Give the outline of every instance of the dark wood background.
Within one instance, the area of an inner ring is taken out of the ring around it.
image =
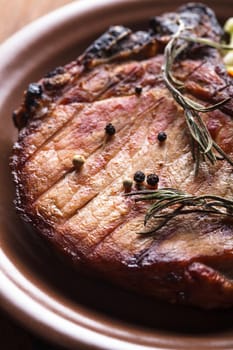
[[[70,3],[72,0],[0,0],[1,17],[0,24],[0,44],[2,42],[26,24],[43,15],[63,5]],[[3,350],[58,350],[62,349],[39,338],[26,330],[3,311],[0,310],[0,348]]]

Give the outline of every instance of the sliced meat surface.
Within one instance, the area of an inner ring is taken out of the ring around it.
[[[194,170],[191,136],[186,123],[183,109],[177,104],[164,82],[162,74],[165,47],[177,29],[176,18],[180,17],[189,27],[192,34],[220,42],[222,31],[212,11],[201,4],[188,4],[177,11],[154,18],[148,31],[134,32],[121,26],[112,27],[87,49],[85,53],[76,60],[49,73],[38,82],[30,84],[25,94],[22,104],[14,114],[14,120],[19,132],[18,140],[14,145],[11,166],[16,186],[16,207],[24,221],[30,222],[39,233],[47,238],[68,256],[80,268],[141,294],[153,296],[170,302],[194,305],[205,308],[228,307],[233,306],[233,222],[226,217],[212,216],[199,213],[173,218],[154,235],[138,235],[145,230],[144,220],[148,202],[135,202],[134,197],[124,196],[123,180],[134,178],[135,171],[142,171],[146,174],[156,173],[159,177],[159,188],[175,188],[194,195],[210,194],[233,199],[233,168],[225,159],[213,165],[202,163],[196,177]],[[216,103],[228,98],[227,102],[218,109],[201,115],[213,139],[229,157],[233,159],[233,80],[227,74],[219,52],[215,49],[191,43],[188,51],[181,55],[174,64],[174,77],[183,83],[183,88],[187,96],[204,105]],[[76,154],[84,158],[84,164],[78,169],[74,166],[73,159]],[[111,123],[115,128],[115,135],[106,135],[106,125]],[[160,131],[167,132],[166,142],[160,142],[157,136]]]

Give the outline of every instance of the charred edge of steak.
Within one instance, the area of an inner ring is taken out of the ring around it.
[[[41,109],[46,107],[50,101],[50,99],[46,95],[43,88],[42,84],[38,83],[30,83],[24,93],[24,100],[22,105],[18,110],[14,111],[12,116],[14,125],[20,130],[21,129],[25,127],[30,119],[40,110],[42,112],[38,115],[43,115],[41,114],[47,112],[47,110],[43,110]]]
[[[178,18],[182,21],[187,29],[185,29],[184,35],[188,37],[190,36],[207,38],[217,42],[224,36],[224,32],[219,24],[213,11],[209,8],[202,4],[190,3],[179,8],[177,13],[170,13],[153,18],[150,22],[150,26],[156,40],[163,45],[167,44],[171,36],[177,32],[178,28]],[[206,56],[214,56],[217,50],[207,46],[193,43],[189,43],[188,48],[182,52],[179,58],[181,60],[186,58],[197,59]]]
[[[130,29],[123,26],[112,26],[88,47],[85,52],[82,58],[83,63],[87,66],[89,66],[93,60],[99,59],[107,57],[110,57],[116,49],[116,47],[120,47],[119,43],[125,38],[129,36],[132,32]]]
[[[144,57],[149,57],[164,48],[164,46],[169,40],[171,36],[177,31],[178,27],[177,18],[178,20],[178,14],[188,28],[188,31],[194,33],[200,37],[208,37],[218,41],[223,35],[223,31],[217,20],[213,11],[209,8],[202,4],[191,3],[180,8],[177,13],[168,13],[161,16],[154,17],[150,22],[150,30],[146,32],[144,31],[138,31],[134,33],[128,28],[120,26],[109,27],[109,30],[102,35],[87,49],[79,61],[89,68],[101,63],[105,60],[116,60],[135,57],[140,53],[144,53]]]
[[[19,129],[20,129],[26,125],[30,117],[30,115],[33,111],[37,109],[39,105],[42,98],[42,87],[40,84],[36,83],[30,83],[27,89],[24,94],[24,101],[23,108],[13,112],[13,121],[15,126]]]
[[[150,29],[147,31],[138,31],[134,33],[129,28],[122,26],[112,26],[91,45],[87,49],[77,60],[64,67],[58,67],[52,71],[46,74],[39,84],[35,83],[30,84],[24,94],[24,101],[19,109],[13,113],[13,120],[14,124],[19,130],[25,127],[32,118],[37,114],[37,118],[42,116],[48,111],[45,109],[58,99],[64,93],[65,89],[71,89],[81,71],[92,68],[99,64],[107,62],[122,61],[132,59],[139,59],[151,57],[159,52],[163,52],[164,47],[169,40],[171,35],[175,33],[177,29],[177,13],[168,13],[161,16],[154,17],[150,23]],[[218,23],[213,11],[204,5],[197,3],[192,3],[183,6],[178,10],[178,14],[184,22],[190,29],[188,31],[200,37],[208,37],[218,42],[223,33],[222,29]],[[198,45],[198,53],[199,57],[203,54],[210,54],[212,49],[208,49],[204,48],[205,52],[201,51]],[[192,59],[195,52],[195,44],[190,44],[190,55]]]
[[[161,16],[157,16],[151,19],[150,23],[150,27],[152,31],[156,36],[156,37],[161,38],[175,34],[178,28],[177,19],[179,14],[180,19],[193,31],[196,31],[197,36],[203,36],[204,33],[208,37],[211,35],[214,39],[222,37],[223,31],[217,20],[214,12],[208,7],[203,4],[199,3],[189,3],[189,4],[181,6],[176,13],[171,13],[165,14]],[[200,28],[204,29],[210,29],[206,33],[200,32]]]
[[[221,26],[219,24],[215,14],[214,11],[205,5],[201,3],[188,3],[188,4],[181,6],[178,12],[183,13],[185,14],[186,12],[190,14],[191,12],[192,16],[190,17],[192,17],[194,13],[199,17],[199,21],[197,21],[197,25],[206,25],[209,21],[211,32],[207,34],[210,35],[212,31],[214,37],[215,36],[221,37],[223,34],[223,30]]]
[[[156,40],[151,36],[150,32],[142,31],[138,31],[134,33],[129,29],[124,27],[118,26],[111,27],[86,50],[84,54],[78,61],[84,64],[85,68],[89,69],[99,64],[106,62],[120,60],[129,59],[129,57],[136,58],[138,54],[142,55],[145,57],[149,57],[157,52],[156,47]],[[120,27],[122,35],[116,37],[111,33],[117,33]]]

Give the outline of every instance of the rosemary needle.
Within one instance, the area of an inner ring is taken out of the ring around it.
[[[139,232],[143,234],[154,234],[171,220],[180,215],[186,215],[194,213],[200,213],[206,215],[213,215],[233,217],[233,201],[225,198],[213,195],[205,195],[195,196],[178,190],[173,188],[163,188],[156,190],[135,191],[124,195],[127,196],[136,196],[136,201],[154,201],[149,208],[145,216],[144,225],[146,225],[151,219],[155,220],[153,229],[151,231]]]
[[[187,36],[180,35],[180,38],[190,42],[202,44],[208,46],[215,48],[219,50],[233,50],[233,47],[231,45],[227,45],[220,43],[218,43],[214,41],[207,38],[202,38]]]

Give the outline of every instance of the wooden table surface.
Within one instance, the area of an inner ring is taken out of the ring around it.
[[[0,26],[0,44],[2,42],[26,24],[43,15],[61,6],[73,2],[70,0],[0,0],[1,17]],[[18,324],[2,311],[0,311],[0,347],[4,350],[54,350],[61,349],[42,340],[35,336]]]
[[[21,28],[26,24],[43,15],[61,6],[73,2],[70,0],[0,0],[1,17],[0,26],[0,42],[2,42],[8,37]]]

